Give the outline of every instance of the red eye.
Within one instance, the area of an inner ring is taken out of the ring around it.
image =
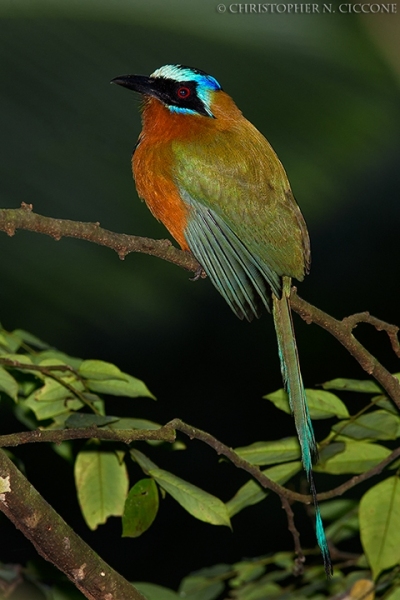
[[[180,99],[184,99],[188,98],[191,94],[191,89],[185,86],[181,86],[183,87],[179,87],[177,91],[177,95]]]

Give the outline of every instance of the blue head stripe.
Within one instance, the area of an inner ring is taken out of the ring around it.
[[[156,78],[172,79],[179,82],[191,81],[195,81],[200,88],[203,87],[215,91],[221,89],[221,86],[215,78],[199,70],[179,65],[165,65],[152,73],[149,77]]]
[[[220,85],[216,79],[202,71],[179,65],[166,65],[159,68],[149,76],[153,78],[158,78],[171,79],[178,82],[194,81],[197,85],[197,95],[203,104],[208,113],[212,116],[210,105],[211,103],[211,93],[222,89]],[[173,106],[169,106],[169,109],[175,112],[180,112],[193,113],[194,111]]]

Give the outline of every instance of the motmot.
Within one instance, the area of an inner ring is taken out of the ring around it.
[[[243,115],[233,100],[222,88],[216,79],[201,70],[181,65],[164,65],[149,76],[127,75],[117,77],[111,81],[142,95],[142,129],[132,159],[132,168],[138,194],[146,203],[153,215],[162,222],[184,251],[191,252],[236,315],[249,321],[260,316],[263,308],[272,313],[276,332],[282,374],[300,444],[302,461],[309,483],[315,506],[317,540],[321,550],[327,575],[332,571],[329,551],[316,495],[312,467],[318,453],[301,374],[290,306],[291,278],[302,281],[310,266],[310,240],[305,220],[295,200],[284,168],[268,141]]]

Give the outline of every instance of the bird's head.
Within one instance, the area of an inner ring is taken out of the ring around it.
[[[112,82],[137,92],[143,95],[156,98],[173,113],[177,113],[210,117],[214,117],[211,107],[215,93],[222,89],[217,80],[211,76],[200,70],[180,65],[165,65],[152,73],[149,77],[140,75],[127,75],[114,78]]]

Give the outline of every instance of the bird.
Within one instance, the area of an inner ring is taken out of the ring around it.
[[[192,253],[206,274],[237,316],[248,321],[260,317],[264,309],[272,313],[277,338],[282,376],[297,430],[303,463],[315,507],[316,535],[328,577],[332,572],[331,559],[316,494],[312,466],[319,457],[301,372],[290,306],[291,278],[302,281],[310,266],[310,240],[305,220],[295,200],[284,168],[268,141],[243,115],[233,100],[214,77],[199,69],[177,64],[168,64],[157,69],[150,75],[125,75],[114,78],[111,82],[141,94],[142,129],[132,156],[132,170],[138,194],[156,218],[161,221],[183,250]]]

